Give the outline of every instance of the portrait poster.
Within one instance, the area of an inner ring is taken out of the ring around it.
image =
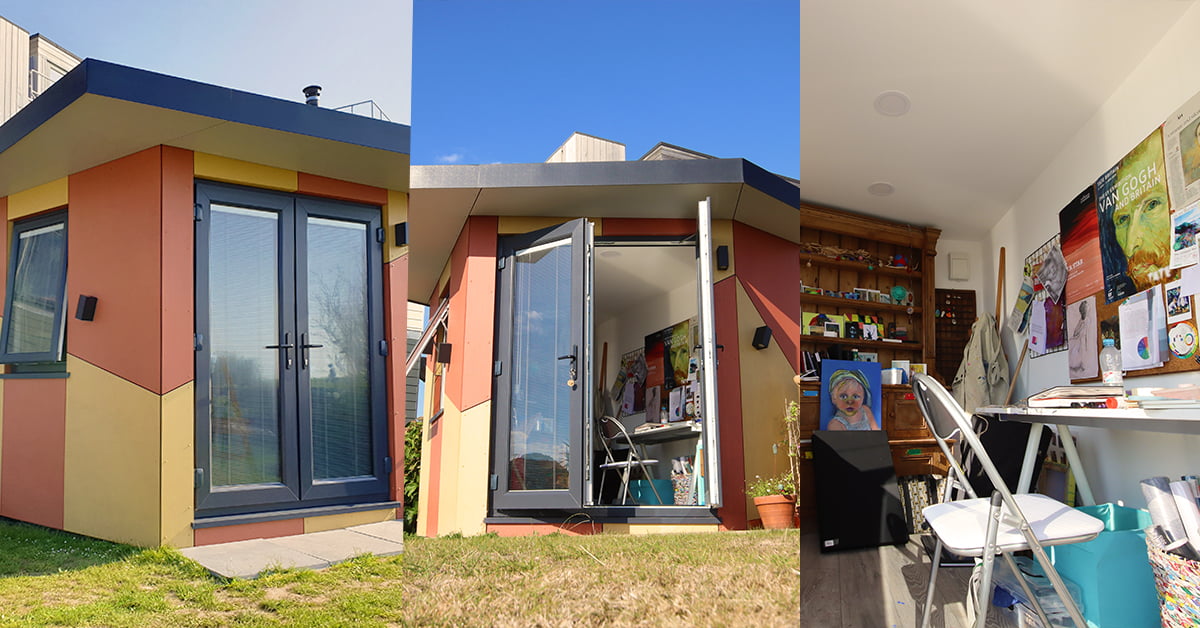
[[[1170,203],[1172,208],[1181,208],[1200,201],[1200,123],[1200,94],[1199,92],[1168,117],[1162,126]]]
[[[620,410],[620,415],[625,416],[644,411],[645,407],[645,392],[647,371],[644,348],[640,348],[622,355],[617,376],[611,391],[612,396]]]
[[[882,388],[881,368],[880,363],[837,360],[823,360],[821,369],[820,404],[820,429],[836,431],[881,430]]]
[[[1068,303],[1074,303],[1087,296],[1094,294],[1103,288],[1103,274],[1100,259],[1099,229],[1096,208],[1094,186],[1089,186],[1059,212],[1059,218],[1062,252],[1067,269],[1067,278],[1065,298]]]
[[[1066,311],[1068,335],[1069,367],[1071,380],[1090,379],[1099,377],[1098,364],[1098,343],[1097,336],[1098,328],[1096,304],[1094,295],[1069,304]]]
[[[1181,268],[1195,264],[1200,261],[1200,249],[1197,245],[1197,233],[1200,229],[1200,202],[1188,206],[1183,209],[1172,212],[1172,235],[1170,268],[1174,269]]]
[[[1098,179],[1095,185],[1105,297],[1108,303],[1130,296],[1157,283],[1170,263],[1171,222],[1162,145],[1163,132],[1160,126]]]

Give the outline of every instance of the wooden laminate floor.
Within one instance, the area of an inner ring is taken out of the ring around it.
[[[930,564],[916,534],[907,545],[847,550],[823,554],[819,550],[819,538],[815,523],[801,527],[801,627],[806,628],[919,628]],[[936,628],[963,628],[969,626],[965,600],[971,569],[943,567],[939,572],[931,624]],[[1017,622],[993,606],[989,611],[987,627],[1016,628]]]

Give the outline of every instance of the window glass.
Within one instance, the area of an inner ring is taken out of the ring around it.
[[[11,264],[2,336],[2,353],[5,362],[52,362],[62,359],[62,336],[67,247],[65,214],[16,223],[13,230]]]

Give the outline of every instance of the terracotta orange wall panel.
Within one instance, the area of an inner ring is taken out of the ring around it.
[[[390,350],[387,359],[387,371],[389,454],[394,462],[390,486],[391,500],[403,501],[404,455],[406,376],[405,370],[407,343],[407,301],[408,255],[402,255],[394,261],[385,265],[384,276],[385,332]]]
[[[68,315],[68,352],[153,392],[162,394],[160,353],[161,245],[162,230],[160,211],[163,195],[161,188],[162,147],[155,147],[70,176],[68,276],[68,307],[72,308],[80,293],[98,297],[95,321],[80,321]]]
[[[302,534],[304,533],[304,518],[252,523],[210,528],[199,528],[194,531],[194,545],[198,546],[240,541],[261,538],[271,538]]]
[[[192,151],[163,146],[161,170],[161,248],[162,254],[161,295],[161,334],[162,344],[160,393],[167,393],[194,379],[193,331],[194,327],[194,287],[193,283],[194,255],[193,242],[194,160]]]
[[[725,348],[717,354],[721,363],[717,378],[722,495],[725,506],[717,510],[725,529],[747,529],[747,515],[744,498],[745,488],[743,428],[738,331],[737,298],[737,281],[731,278],[714,284],[714,306],[716,342]]]
[[[487,524],[487,533],[495,533],[501,537],[511,537],[536,535],[546,535],[556,533],[579,536],[603,533],[604,525],[599,523],[573,523],[569,524]]]
[[[491,398],[492,344],[495,309],[497,222],[496,217],[470,217],[451,253],[449,333],[452,350],[452,359],[446,383],[446,393],[455,406],[464,410]]]
[[[297,182],[298,186],[297,193],[327,197],[375,205],[383,205],[388,202],[387,189],[380,188],[299,172]]]
[[[63,528],[64,508],[64,477],[66,406],[66,379],[9,379],[4,382],[3,407],[4,425],[0,475],[0,515],[58,529]]]
[[[735,222],[734,227],[735,253],[738,257],[737,276],[767,324],[772,329],[774,341],[780,345],[796,373],[799,373],[800,301],[798,288],[800,281],[799,246],[760,230]]]
[[[697,233],[696,219],[646,219],[604,218],[604,236],[633,236],[652,235],[675,236],[688,235]]]

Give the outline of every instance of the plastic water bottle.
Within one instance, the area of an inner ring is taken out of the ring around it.
[[[1123,371],[1121,353],[1115,346],[1115,340],[1111,338],[1105,338],[1103,341],[1103,347],[1099,355],[1099,361],[1102,383],[1106,385],[1123,385]]]

